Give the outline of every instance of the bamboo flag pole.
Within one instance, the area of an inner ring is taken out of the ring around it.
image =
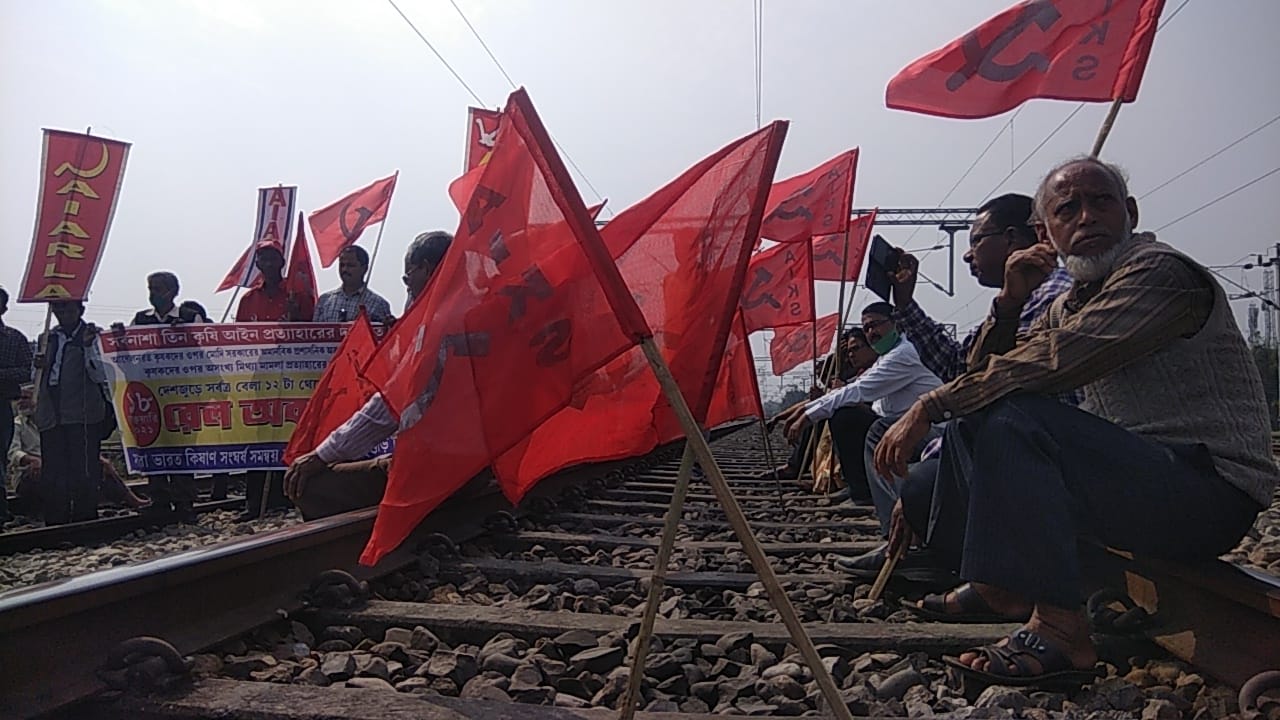
[[[640,626],[631,656],[630,672],[626,691],[621,705],[620,720],[633,720],[636,711],[644,675],[644,667],[651,642],[657,615],[665,585],[665,579],[686,497],[692,471],[694,456],[691,443],[686,443],[674,491],[666,516]]]
[[[389,214],[390,204],[394,197],[389,197],[387,201],[387,205],[383,220],[379,225],[379,229],[376,237],[373,251],[371,255],[368,271],[365,278],[366,284],[371,278],[374,265],[378,256],[381,241]],[[396,179],[393,183],[393,187],[398,181],[398,175],[399,173],[398,168],[393,175]]]
[[[678,418],[697,462],[704,472],[730,524],[767,592],[772,605],[777,611],[791,638],[808,666],[832,715],[840,720],[852,720],[853,716],[841,698],[839,689],[806,632],[794,607],[788,598],[734,496],[679,388],[665,360],[652,338],[642,338],[640,345],[667,399]]]
[[[1095,158],[1099,156],[1102,148],[1111,131],[1119,111],[1123,103],[1123,99],[1117,98],[1112,103],[1095,139],[1090,155]]]

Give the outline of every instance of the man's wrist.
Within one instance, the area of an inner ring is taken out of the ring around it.
[[[994,301],[994,316],[998,319],[1016,319],[1020,317],[1022,310],[1028,298],[1018,298],[1008,295],[1002,291],[996,297]]]

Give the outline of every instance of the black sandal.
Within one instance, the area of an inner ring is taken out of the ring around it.
[[[1015,622],[1024,622],[1029,619],[1030,613],[1022,617],[1009,617],[995,612],[970,583],[965,583],[949,591],[955,594],[956,602],[960,608],[960,612],[948,612],[946,599],[947,593],[926,595],[918,604],[903,600],[901,606],[922,619],[938,622],[981,624],[999,624]]]
[[[987,686],[994,685],[1017,687],[1044,687],[1077,689],[1098,679],[1097,667],[1085,669],[1076,668],[1061,649],[1047,643],[1037,634],[1024,627],[1009,636],[1005,645],[988,645],[974,648],[969,651],[984,654],[988,662],[988,670],[977,670],[961,662],[958,657],[944,656],[943,661],[967,680],[975,680]],[[1032,663],[1032,659],[1039,666],[1038,673]]]

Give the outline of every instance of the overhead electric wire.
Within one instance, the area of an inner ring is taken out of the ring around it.
[[[488,107],[480,97],[466,82],[393,0],[387,0],[399,15],[467,91],[480,107]],[[490,58],[513,89],[518,87],[489,47],[454,0],[449,1]],[[552,137],[552,141],[570,167],[575,171],[598,200],[604,201],[604,197],[561,144]],[[615,212],[607,206],[603,209],[612,216]]]
[[[1280,114],[1273,118],[1196,163],[1138,197],[1138,199],[1144,199],[1167,186],[1215,158],[1257,133],[1280,120]]]
[[[1208,208],[1255,184],[1280,171],[1280,167],[1278,167],[1220,196],[1175,219],[1157,228],[1154,232],[1159,232],[1186,219],[1195,215],[1203,210]]]

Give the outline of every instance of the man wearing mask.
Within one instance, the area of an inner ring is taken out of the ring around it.
[[[134,316],[131,326],[176,325],[209,322],[203,314],[187,303],[180,306],[176,303],[180,288],[177,275],[166,271],[157,271],[147,276],[150,308],[139,312]],[[195,484],[193,475],[148,475],[148,494],[152,502],[147,511],[161,516],[172,512],[180,522],[194,523]]]
[[[942,382],[923,365],[913,345],[899,334],[893,320],[893,307],[883,302],[876,302],[864,309],[861,318],[862,328],[871,347],[878,356],[874,364],[850,383],[827,393],[805,405],[804,412],[787,425],[785,432],[790,440],[797,441],[804,430],[822,420],[828,420],[844,476],[854,503],[871,504],[863,453],[868,429],[881,417],[895,418],[906,412],[920,395],[939,386]],[[871,402],[873,412],[867,413],[862,405]]]
[[[58,324],[42,343],[46,353],[36,361],[42,372],[36,399],[35,420],[43,450],[42,479],[45,523],[51,525],[96,519],[102,468],[99,458],[101,440],[114,429],[114,418],[103,362],[96,343],[97,328],[83,322],[84,304],[80,301],[58,301],[50,304]]]
[[[9,296],[6,290],[0,287],[0,448],[8,448],[11,441],[14,425],[12,402],[20,397],[21,386],[30,381],[32,370],[32,354],[29,341],[23,333],[5,325],[2,318],[7,311]],[[0,493],[0,524],[8,519],[7,497]],[[6,478],[4,468],[0,466],[0,488],[4,487]]]
[[[379,504],[385,488],[391,456],[385,455],[369,460],[365,459],[377,446],[394,435],[400,426],[380,394],[375,393],[359,411],[333,432],[314,451],[295,458],[285,477],[285,493],[295,504],[306,520]],[[444,257],[452,241],[452,235],[441,230],[418,235],[406,251],[403,279],[407,290],[406,311],[422,293]]]
[[[360,307],[364,307],[371,323],[387,323],[393,319],[388,301],[368,288],[366,282],[370,261],[368,253],[361,247],[353,245],[343,249],[339,256],[338,269],[342,284],[339,288],[322,294],[317,301],[313,317],[314,322],[351,322],[356,318]]]

